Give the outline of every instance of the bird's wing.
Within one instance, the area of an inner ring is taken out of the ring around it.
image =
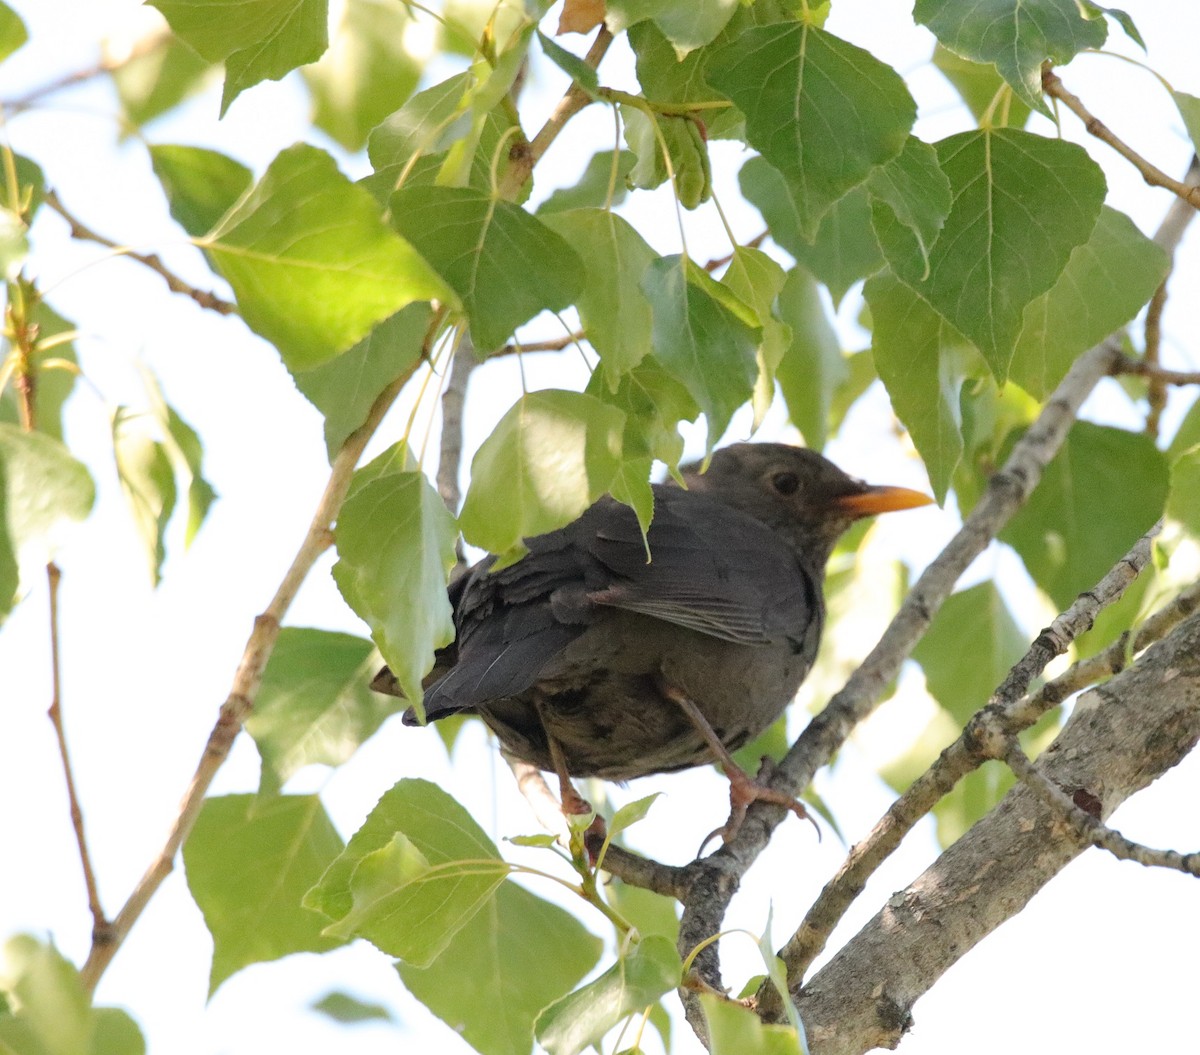
[[[802,568],[794,551],[767,527],[751,517],[700,494],[667,487],[655,487],[655,514],[648,535],[651,558],[649,563],[635,517],[624,506],[616,506],[588,543],[591,552],[612,574],[611,584],[588,595],[595,603],[641,613],[718,638],[745,644],[761,644],[787,637],[802,639],[812,618],[819,616],[820,600],[817,584]]]
[[[718,638],[745,644],[759,644],[791,637],[803,642],[814,618],[820,619],[820,597],[814,580],[803,571],[793,550],[760,522],[697,493],[655,486],[655,513],[649,532],[650,562],[634,511],[610,498],[604,498],[563,529],[526,540],[530,553],[514,564],[492,573],[490,559],[474,567],[453,597],[457,634],[455,666],[426,691],[425,708],[431,720],[526,691],[537,681],[544,667],[608,607],[636,612]]]

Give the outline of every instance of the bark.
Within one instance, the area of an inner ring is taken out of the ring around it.
[[[1040,888],[1089,845],[1072,822],[1024,785],[1017,785],[993,812],[979,822],[906,889],[894,895],[873,919],[795,995],[814,1055],[848,1055],[880,1047],[894,1048],[911,1024],[912,1005],[962,956],[999,925],[1019,912]],[[1037,761],[1039,771],[1079,802],[1098,803],[1100,818],[1107,818],[1123,801],[1179,762],[1200,738],[1200,613],[1195,613],[1113,680],[1084,694],[1057,739]]]

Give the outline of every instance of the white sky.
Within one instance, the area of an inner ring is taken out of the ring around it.
[[[274,351],[234,320],[199,311],[139,266],[67,240],[64,226],[49,217],[40,223],[33,268],[54,305],[84,331],[77,345],[90,381],[72,399],[68,441],[88,462],[100,488],[96,511],[61,559],[66,716],[104,906],[114,913],[157,850],[228,687],[255,613],[264,608],[302,535],[327,474],[319,416],[294,390]],[[915,1009],[916,1029],[900,1049],[910,1055],[1023,1050],[1174,1050],[1193,1030],[1197,921],[1195,880],[1117,862],[1093,851],[1065,871],[1020,915],[967,956]],[[178,871],[167,881],[103,980],[97,1000],[131,1009],[156,1055],[246,1055],[259,1051],[454,1052],[467,1048],[403,993],[386,957],[363,943],[322,957],[300,956],[241,972],[204,1005],[211,943]],[[23,929],[51,937],[78,963],[85,957],[90,927],[50,723],[45,588],[40,579],[0,633],[0,669],[7,674],[0,776],[7,866],[0,869],[0,937]],[[7,127],[14,148],[37,159],[68,206],[99,231],[157,253],[203,288],[217,286],[171,221],[138,140],[116,147],[115,100],[102,80],[64,96]],[[170,400],[206,441],[206,472],[221,496],[191,552],[182,554],[179,533],[159,591],[151,592],[106,448],[111,406],[141,401],[136,359],[152,364]],[[447,786],[495,836],[530,832],[535,825],[480,730],[473,730],[450,766],[432,734],[391,723],[342,772],[302,774],[294,790],[321,789],[336,824],[349,837],[381,793],[401,776],[423,776]],[[294,80],[252,89],[217,123],[217,92],[209,92],[149,131],[151,140],[214,146],[262,171],[275,153],[305,133],[305,98]],[[30,27],[32,42],[0,68],[0,99],[95,62],[97,41],[144,17],[130,0],[10,0]],[[1085,57],[1063,77],[1106,122],[1169,172],[1182,173],[1191,148],[1166,94],[1149,74],[1112,59]],[[773,903],[776,939],[783,940],[844,853],[831,833],[818,845],[807,825],[787,823],[746,882],[728,922],[759,931]],[[907,72],[923,109],[917,133],[931,140],[966,126],[936,71],[920,68],[931,44],[909,24],[906,5],[838,0],[829,27]],[[640,838],[668,860],[682,862],[727,810],[725,782],[708,769],[612,789],[617,802],[662,790]],[[1187,851],[1200,845],[1200,762],[1193,758],[1119,811],[1113,822],[1133,839]],[[1200,6],[1165,0],[1131,0],[1126,5],[1150,45],[1150,62],[1178,88],[1200,95]],[[889,423],[881,397],[853,417],[832,453],[848,470],[882,481],[922,486],[920,466],[879,449]],[[851,839],[861,838],[890,801],[857,746],[817,783]],[[884,552],[901,552],[918,570],[955,528],[953,514],[931,508],[886,521],[873,537]],[[921,828],[880,872],[847,919],[847,936],[937,853],[928,828]],[[1185,247],[1168,312],[1166,356],[1181,368],[1200,366],[1193,304],[1179,292],[1196,286],[1195,232]],[[598,109],[569,130],[538,171],[544,187],[570,182],[594,148],[611,141],[611,117]],[[1088,143],[1109,177],[1110,201],[1151,233],[1170,202],[1123,163]],[[480,370],[468,404],[470,446],[478,443],[520,391],[514,362]],[[289,624],[363,632],[331,584],[328,557],[314,572],[289,616]],[[335,1026],[303,1007],[332,988],[393,1007],[404,1025]],[[662,253],[679,249],[672,212],[660,192],[633,203],[627,213]],[[1033,632],[1042,619],[1012,557],[988,553],[972,568],[972,578],[995,577],[1022,603]],[[582,385],[583,367],[571,353],[527,362],[531,387]],[[244,736],[216,782],[216,793],[252,790],[257,784],[257,754]],[[688,248],[701,260],[728,250],[711,208],[688,217]],[[725,942],[726,981],[735,987],[758,970],[750,941]],[[761,223],[725,180],[716,189],[740,238],[754,236]],[[924,724],[901,704],[882,711],[875,732],[892,741]],[[1125,402],[1110,393],[1089,403],[1089,414],[1134,425]],[[548,112],[562,89],[556,74],[530,86],[530,98]],[[860,346],[852,294],[838,319],[850,347]],[[394,441],[408,416],[402,405],[386,423],[374,450]],[[602,80],[628,88],[615,54]],[[853,634],[838,647],[866,652],[873,639]],[[676,1051],[699,1050],[681,1024]],[[1064,133],[1082,142],[1078,121],[1066,115]],[[583,909],[589,927],[606,934],[602,919]],[[1133,51],[1114,29],[1113,46]]]

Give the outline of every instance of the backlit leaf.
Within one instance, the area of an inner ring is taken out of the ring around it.
[[[336,356],[365,336],[376,323],[413,301],[447,298],[449,290],[414,249],[383,224],[374,198],[341,175],[330,155],[303,143],[279,153],[256,188],[240,202],[204,244],[215,264],[234,289],[241,312],[248,325],[276,345],[290,370],[310,369]]]
[[[191,236],[200,237],[213,228],[251,184],[252,174],[249,168],[234,159],[213,150],[190,146],[164,144],[150,147],[151,163],[166,195],[172,216]]]

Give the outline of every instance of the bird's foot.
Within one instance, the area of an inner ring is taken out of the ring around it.
[[[560,794],[563,813],[567,821],[570,834],[570,849],[573,857],[582,858],[582,853],[586,852],[588,860],[593,867],[597,863],[607,838],[607,827],[604,818],[596,812],[589,802],[581,797],[568,778],[562,777],[560,781]]]
[[[732,841],[744,823],[750,805],[756,802],[764,802],[780,806],[792,812],[799,818],[809,820],[820,835],[819,827],[801,802],[791,794],[768,785],[766,781],[769,777],[766,760],[758,778],[753,778],[736,765],[723,767],[730,782],[730,816],[724,825],[711,832],[703,841],[698,852],[698,857],[715,837],[720,836],[723,843],[727,844]]]

